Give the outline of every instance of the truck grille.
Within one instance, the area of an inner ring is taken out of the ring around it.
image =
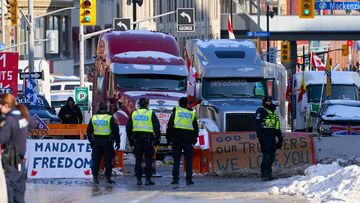
[[[226,116],[226,132],[230,132],[249,131],[254,131],[255,129],[256,124],[255,123],[255,113],[227,113]]]

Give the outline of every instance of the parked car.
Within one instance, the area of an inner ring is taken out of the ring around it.
[[[32,104],[31,103],[29,99],[24,95],[20,94],[18,94],[17,99],[17,103],[21,103],[25,104],[28,108],[30,115],[32,116],[35,114],[43,121],[47,124],[50,123],[61,123],[61,121],[56,115],[56,113],[54,109],[52,108],[51,107],[45,97],[41,95],[38,95],[37,104],[37,106]]]
[[[322,104],[318,114],[316,124],[316,130],[319,135],[324,136],[332,136],[355,135],[360,135],[360,101],[350,100],[327,100]]]

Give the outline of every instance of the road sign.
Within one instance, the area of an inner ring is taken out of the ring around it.
[[[263,38],[270,37],[270,32],[247,32],[246,35],[247,33],[247,37],[252,38],[258,38],[256,37]]]
[[[8,93],[12,92],[15,96],[17,95],[18,87],[18,53],[12,52],[0,52],[0,93],[3,92],[8,92]]]
[[[359,10],[360,8],[360,2],[324,2],[316,1],[315,4],[315,9],[318,10]]]
[[[195,30],[194,8],[177,8],[177,31],[180,32],[194,32]]]
[[[84,110],[88,110],[88,100],[89,102],[88,93],[88,87],[75,87],[75,102],[80,108],[80,109]]]
[[[31,74],[32,79],[43,79],[43,73],[41,72],[21,72],[20,75],[20,79],[23,79],[21,80],[29,78]]]
[[[46,123],[43,121],[41,119],[37,114],[34,114],[32,117],[36,124],[35,129],[49,129]]]
[[[129,18],[114,18],[113,21],[113,30],[118,31],[126,31],[131,29],[131,19]]]

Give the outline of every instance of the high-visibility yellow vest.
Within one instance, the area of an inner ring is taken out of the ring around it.
[[[94,135],[103,136],[108,136],[111,134],[111,130],[110,121],[112,116],[107,114],[97,114],[92,117],[92,123],[94,130]]]
[[[136,132],[154,132],[153,128],[152,119],[153,110],[144,109],[139,109],[132,113],[133,131]]]
[[[268,115],[262,120],[261,125],[263,128],[272,129],[280,129],[280,122],[278,116],[275,112],[273,112],[262,106],[261,108],[263,108],[266,112],[267,110]]]
[[[195,111],[191,111],[187,109],[179,107],[176,107],[175,113],[174,124],[174,128],[190,130],[194,130],[193,123],[193,122],[195,118]]]

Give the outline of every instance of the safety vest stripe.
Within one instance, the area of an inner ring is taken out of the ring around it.
[[[152,110],[144,109],[137,109],[132,115],[133,127],[133,131],[146,132],[154,132],[153,128],[152,119],[152,115],[153,111]]]
[[[194,111],[190,111],[184,108],[178,107],[176,107],[175,110],[174,127],[174,128],[190,130],[194,130],[193,126],[193,122],[195,118],[195,113]]]
[[[111,116],[106,114],[95,114],[92,119],[92,123],[94,130],[94,135],[105,136],[107,136],[111,134],[111,128],[110,124]]]

